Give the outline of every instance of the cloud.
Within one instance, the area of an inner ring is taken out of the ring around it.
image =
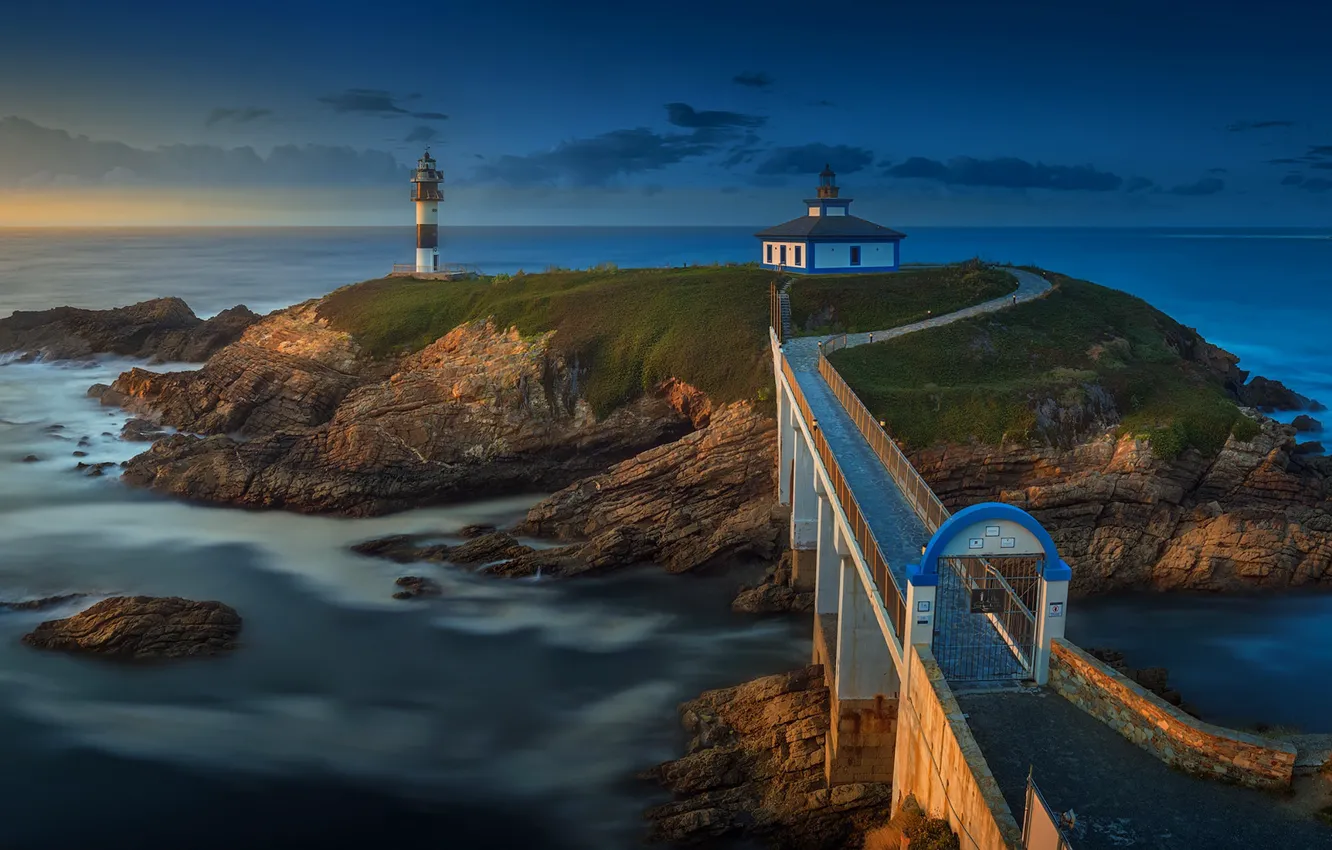
[[[860,171],[871,165],[874,160],[873,152],[864,148],[846,145],[831,145],[815,143],[801,146],[776,148],[755,168],[758,175],[806,175],[819,173],[827,163],[838,173],[848,174]]]
[[[837,104],[833,102],[825,99],[810,101],[809,105],[817,107],[833,107]]]
[[[1225,182],[1218,178],[1209,177],[1201,179],[1192,183],[1177,185],[1169,189],[1168,193],[1182,196],[1204,196],[1211,195],[1221,192],[1225,187]]]
[[[1289,120],[1244,120],[1231,123],[1226,129],[1230,132],[1243,132],[1262,129],[1286,127],[1294,126],[1296,122]]]
[[[666,104],[667,118],[672,125],[691,129],[714,128],[749,128],[762,126],[766,121],[765,117],[727,111],[697,111],[687,104],[677,102]]]
[[[1152,188],[1156,185],[1155,182],[1147,178],[1138,176],[1127,179],[1124,184],[1124,191],[1128,193],[1136,192]]]
[[[438,134],[437,129],[422,125],[414,128],[408,133],[404,140],[406,142],[429,142],[437,138]]]
[[[1289,164],[1299,164],[1303,162],[1303,159],[1291,158],[1278,158],[1265,161],[1269,164],[1280,164],[1284,165]]]
[[[1299,184],[1299,188],[1306,191],[1320,193],[1332,190],[1332,180],[1321,178],[1310,178],[1303,181]]]
[[[359,151],[349,147],[316,145],[281,145],[264,157],[248,146],[227,148],[211,145],[169,145],[151,149],[135,148],[120,142],[95,140],[39,125],[25,119],[11,117],[0,120],[0,185],[61,185],[71,181],[89,184],[208,185],[317,183],[388,183],[405,179],[406,170],[391,153],[374,150]]]
[[[437,112],[408,110],[398,104],[398,98],[388,91],[376,89],[347,89],[339,93],[317,97],[319,102],[331,108],[336,112],[346,114],[357,114],[382,117],[412,117],[423,120],[446,120],[448,115]],[[419,98],[420,94],[411,94],[404,99],[411,100]]]
[[[733,77],[733,82],[739,85],[754,88],[765,89],[771,87],[775,81],[771,76],[764,72],[743,72]]]
[[[1316,146],[1311,146],[1306,155],[1308,157],[1332,157],[1332,145],[1320,145]]]
[[[237,124],[244,124],[273,114],[272,110],[264,108],[250,107],[243,108],[216,108],[211,110],[204,123],[208,128],[223,122]]]
[[[523,156],[505,155],[487,161],[476,169],[475,175],[478,180],[502,182],[517,186],[552,185],[601,186],[618,176],[654,171],[684,160],[717,152],[724,143],[715,130],[700,128],[691,133],[660,133],[644,128],[611,131],[592,137],[562,142],[552,149]]]
[[[1321,162],[1315,162],[1309,163],[1308,167],[1310,168],[1322,170],[1332,170],[1332,161],[1325,161]]]
[[[1098,170],[1090,165],[1068,166],[1031,163],[1021,159],[1009,157],[983,160],[970,157],[958,157],[945,162],[920,157],[913,157],[885,171],[888,176],[906,179],[921,179],[932,180],[949,185],[1026,189],[1109,191],[1120,188],[1124,181],[1118,175]]]
[[[1208,169],[1208,173],[1215,174],[1225,174],[1229,173],[1229,169],[1221,167],[1216,167]]]

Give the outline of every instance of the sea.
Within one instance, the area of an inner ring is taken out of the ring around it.
[[[683,752],[676,704],[701,692],[807,663],[810,626],[805,620],[733,615],[728,602],[753,569],[674,577],[650,567],[577,581],[499,581],[425,564],[406,569],[441,581],[444,597],[422,604],[390,599],[402,566],[354,556],[351,543],[409,531],[449,540],[468,523],[513,524],[543,493],[351,520],[193,505],[126,488],[112,475],[88,478],[75,464],[125,460],[144,447],[117,439],[124,416],[85,398],[85,388],[140,363],[107,357],[95,362],[0,363],[0,601],[68,593],[176,595],[226,601],[244,616],[243,648],[224,659],[133,667],[29,650],[18,639],[39,621],[78,610],[79,602],[43,612],[0,612],[0,849],[173,845],[192,848],[289,847],[629,848],[640,845],[643,809],[666,798],[634,774]],[[910,263],[975,258],[1047,268],[1137,294],[1242,358],[1241,366],[1332,405],[1327,326],[1332,319],[1332,230],[907,228],[902,257]],[[413,230],[400,228],[0,229],[0,315],[65,305],[102,309],[174,294],[204,317],[239,303],[264,313],[388,271],[412,256]],[[1083,645],[1119,648],[1132,666],[1167,666],[1172,684],[1210,720],[1332,732],[1332,593],[1304,592],[1246,596],[1136,594],[1076,601],[1069,609],[1068,634]],[[755,258],[754,228],[544,228],[446,228],[441,258],[495,273],[613,263],[623,267],[743,262]]]

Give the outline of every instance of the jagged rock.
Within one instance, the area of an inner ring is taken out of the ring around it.
[[[443,561],[447,556],[451,547],[441,544],[421,545],[422,535],[400,534],[355,544],[350,548],[356,553],[369,556],[383,558],[400,563],[424,561]]]
[[[40,457],[34,454],[30,454],[23,457],[20,462],[27,463],[31,463],[38,462],[42,459]]]
[[[735,687],[708,692],[680,707],[682,723],[693,737],[683,758],[656,766],[642,775],[668,787],[676,796],[675,801],[649,809],[650,837],[657,842],[690,843],[721,836],[745,836],[782,850],[858,850],[865,831],[889,820],[891,785],[857,784],[824,788],[823,763],[829,720],[829,695],[820,665],[789,673],[766,677]]]
[[[427,577],[415,576],[404,576],[397,579],[395,584],[403,589],[393,593],[393,599],[409,599],[427,596],[438,596],[442,594],[442,588],[436,580]]]
[[[469,539],[493,533],[499,530],[494,525],[486,524],[470,524],[458,530],[457,535],[465,539]]]
[[[1298,455],[1320,455],[1325,453],[1325,447],[1320,441],[1306,441],[1308,442],[1297,443],[1292,451]]]
[[[83,593],[67,593],[28,600],[14,601],[6,601],[0,600],[0,609],[15,610],[38,610],[59,605],[76,599],[85,598],[88,594]]]
[[[213,600],[201,602],[175,597],[134,596],[108,598],[69,618],[42,622],[22,639],[28,646],[134,659],[165,658],[210,655],[235,649],[242,622],[235,609]]]
[[[448,550],[447,559],[456,564],[481,564],[511,559],[534,552],[533,548],[520,543],[508,534],[497,532],[478,537]]]
[[[775,423],[743,403],[726,405],[710,414],[708,426],[677,441],[646,452],[556,493],[532,508],[521,528],[527,533],[569,540],[586,540],[580,555],[594,566],[617,562],[651,561],[677,573],[738,556],[773,558],[784,523],[780,511],[774,511]]]
[[[134,418],[127,421],[122,427],[121,436],[123,440],[135,442],[152,442],[167,433],[157,424],[149,420],[141,418]]]
[[[489,575],[508,577],[567,577],[590,571],[593,567],[579,555],[582,548],[579,544],[570,546],[533,550],[504,562],[490,566],[485,572]]]
[[[84,358],[101,352],[134,357],[161,357],[177,360],[200,361],[239,337],[246,328],[260,318],[241,305],[206,320],[199,319],[180,298],[162,298],[110,310],[95,311],[64,307],[42,311],[15,311],[10,317],[0,320],[0,351],[20,351],[30,358],[63,359]]]
[[[761,614],[797,612],[813,612],[815,597],[813,591],[798,591],[792,586],[791,553],[787,550],[778,562],[771,567],[757,586],[743,588],[731,604],[732,610],[741,613]]]
[[[78,457],[80,458],[88,456],[87,452],[80,450],[76,450],[71,453],[73,457]]]
[[[1189,450],[1172,462],[1154,456],[1147,442],[1109,432],[1068,450],[1027,446],[948,446],[910,453],[912,462],[948,506],[954,509],[983,501],[1005,501],[1030,511],[1051,533],[1062,557],[1073,567],[1073,592],[1081,594],[1126,588],[1233,590],[1332,582],[1332,466],[1296,453],[1289,428],[1264,419],[1259,434],[1249,443],[1231,438],[1214,458]]]
[[[1291,423],[1297,432],[1314,432],[1323,430],[1323,424],[1318,420],[1306,414],[1300,414],[1293,419]]]
[[[329,329],[308,304],[265,318],[196,372],[159,374],[136,369],[121,376],[102,400],[119,393],[125,408],[155,417],[160,423],[207,436],[163,439],[128,464],[125,481],[193,499],[362,516],[477,495],[559,488],[580,477],[683,433],[689,422],[659,398],[642,398],[599,420],[578,393],[575,372],[550,346],[550,333],[524,340],[516,331],[500,331],[488,320],[461,326],[421,351],[386,367],[363,360],[350,336]],[[246,437],[241,442],[221,435],[234,433]]]
[[[1256,376],[1248,383],[1238,388],[1237,396],[1241,403],[1264,411],[1283,410],[1308,410],[1317,411],[1326,409],[1323,405],[1291,390],[1278,381]]]

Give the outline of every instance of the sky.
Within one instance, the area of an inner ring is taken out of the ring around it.
[[[9,0],[0,16],[0,226],[123,224],[399,224],[412,221],[407,170],[428,144],[446,176],[443,224],[772,224],[798,215],[825,162],[832,165],[855,213],[888,225],[1332,226],[1332,120],[1326,95],[1332,82],[1332,4],[1292,0],[1195,2],[1122,0],[1085,4],[1041,0],[817,3],[678,0],[668,4],[534,0],[428,3],[401,0],[187,4],[154,0]]]

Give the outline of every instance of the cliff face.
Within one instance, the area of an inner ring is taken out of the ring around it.
[[[914,453],[911,460],[950,508],[988,500],[1006,501],[1028,510],[1049,529],[1062,555],[1073,568],[1073,591],[1085,594],[1135,586],[1161,589],[1228,590],[1280,587],[1332,581],[1332,462],[1297,454],[1290,428],[1267,420],[1253,442],[1241,443],[1232,437],[1215,457],[1205,458],[1190,450],[1171,463],[1155,457],[1145,442],[1108,433],[1068,450],[1022,447],[949,446]]]
[[[484,321],[462,326],[414,355],[388,365],[362,358],[350,338],[327,328],[307,305],[282,312],[251,329],[197,371],[159,374],[133,369],[100,393],[103,400],[200,436],[177,435],[159,442],[127,464],[125,480],[188,498],[245,505],[369,515],[478,494],[555,488],[688,431],[690,421],[659,398],[641,398],[599,421],[577,392],[578,375],[549,346],[549,335],[527,340]]]
[[[102,353],[167,361],[201,362],[219,349],[235,340],[261,318],[243,306],[234,307],[206,320],[199,319],[180,298],[162,298],[110,310],[96,311],[65,307],[42,311],[18,311],[8,318],[0,319],[0,352],[21,352],[28,358],[59,359],[83,358]]]

